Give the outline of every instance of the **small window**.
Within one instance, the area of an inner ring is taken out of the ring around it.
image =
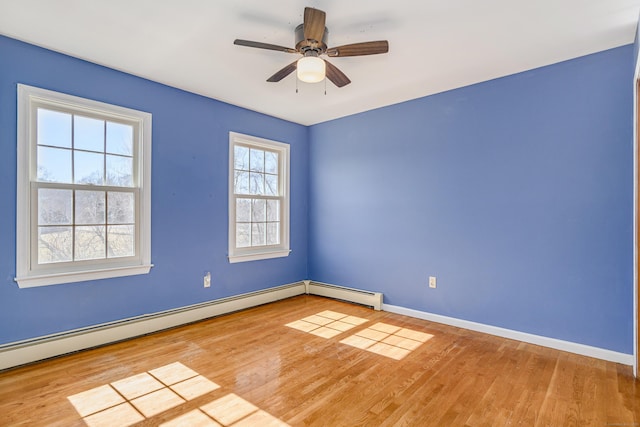
[[[18,100],[17,261],[17,282],[21,288],[146,273],[150,270],[150,189],[151,114],[22,85],[18,85]]]
[[[229,217],[229,259],[230,263],[289,256],[289,145],[282,143],[230,132]]]

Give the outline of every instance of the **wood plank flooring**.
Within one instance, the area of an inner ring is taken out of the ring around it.
[[[640,426],[640,382],[635,380],[629,367],[536,346],[314,296],[301,296],[159,333],[22,367],[0,372],[0,426],[159,426],[506,426]]]

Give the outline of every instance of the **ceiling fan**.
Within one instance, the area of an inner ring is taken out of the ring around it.
[[[369,55],[387,53],[389,49],[387,40],[356,43],[331,48],[327,48],[328,30],[325,26],[326,12],[317,9],[306,7],[304,11],[304,19],[303,24],[298,25],[295,30],[295,49],[266,43],[238,39],[234,40],[235,45],[292,53],[302,54],[303,57],[286,66],[267,79],[268,82],[278,82],[296,70],[298,79],[305,82],[312,83],[321,81],[326,77],[338,87],[343,87],[352,82],[345,74],[329,62],[319,57],[324,54],[330,57],[344,57]]]

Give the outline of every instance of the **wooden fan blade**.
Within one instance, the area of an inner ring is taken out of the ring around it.
[[[278,82],[293,72],[297,67],[297,60],[290,64],[280,70],[273,75],[268,79],[267,78],[267,82]]]
[[[338,87],[340,88],[347,85],[352,82],[345,74],[332,64],[325,60],[326,66],[326,78],[327,78]]]
[[[387,53],[389,49],[388,41],[385,40],[381,41],[375,41],[358,43],[340,46],[327,49],[326,54],[331,57],[340,57],[357,56]]]
[[[326,13],[320,10],[308,7],[306,7],[304,11],[304,19],[303,26],[305,39],[310,40],[314,40],[321,43],[323,39],[325,28]]]
[[[256,48],[280,51],[288,53],[296,53],[298,52],[294,49],[276,45],[259,42],[245,40],[237,39],[233,41],[235,45],[237,45]]]

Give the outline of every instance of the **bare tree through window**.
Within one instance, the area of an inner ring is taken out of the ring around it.
[[[236,246],[240,248],[246,247],[267,246],[280,244],[280,224],[279,153],[240,145],[235,145],[234,150],[234,191],[236,195],[244,196],[236,198]]]

